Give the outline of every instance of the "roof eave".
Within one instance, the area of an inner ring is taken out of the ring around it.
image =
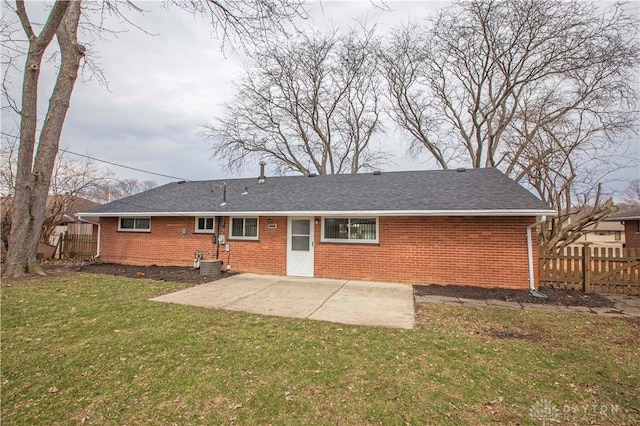
[[[312,210],[304,211],[267,211],[197,212],[125,212],[79,213],[78,215],[82,217],[147,217],[188,216],[192,217],[199,216],[309,216],[354,216],[358,215],[363,216],[522,216],[526,217],[535,216],[556,216],[557,212],[552,209],[488,209],[486,210],[360,210],[326,211]]]
[[[640,216],[630,216],[626,217],[622,217],[608,218],[604,219],[604,221],[609,222],[616,222],[632,220],[640,220]]]

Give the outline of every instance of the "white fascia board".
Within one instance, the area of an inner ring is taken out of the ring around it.
[[[626,217],[620,217],[610,218],[604,219],[604,221],[609,222],[631,221],[634,220],[640,220],[640,216],[630,216]]]
[[[286,215],[292,215],[296,214],[300,215],[319,216],[413,216],[540,216],[544,215],[551,216],[557,216],[556,210],[391,210],[379,211],[346,211],[294,212],[287,212]]]
[[[113,213],[76,213],[80,217],[140,217],[163,216],[182,216],[187,214],[180,214],[173,212],[174,213],[162,212],[119,212]]]
[[[94,217],[143,217],[176,216],[522,216],[556,216],[557,212],[551,209],[547,210],[508,210],[503,210],[387,210],[383,211],[375,210],[341,211],[271,211],[205,212],[142,212],[128,213],[124,212],[114,213],[82,213],[81,216]]]
[[[176,217],[187,216],[191,217],[194,216],[203,217],[226,216],[230,213],[204,212],[161,212],[155,211],[153,212],[120,212],[98,213],[76,213],[80,216],[85,217],[164,217],[171,216]]]

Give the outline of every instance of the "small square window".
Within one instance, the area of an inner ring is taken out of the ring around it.
[[[196,225],[195,232],[198,233],[213,233],[214,231],[214,218],[212,217],[197,217],[196,220]]]
[[[135,229],[140,230],[149,230],[150,228],[150,219],[146,218],[139,218],[135,220]]]
[[[249,239],[258,240],[258,218],[232,218],[231,221],[230,238],[239,239]]]
[[[135,227],[135,219],[131,218],[121,218],[120,223],[120,229],[134,229]]]

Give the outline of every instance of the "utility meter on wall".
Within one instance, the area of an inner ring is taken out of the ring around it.
[[[221,234],[217,238],[218,243],[221,244],[225,244],[226,240],[225,236]]]

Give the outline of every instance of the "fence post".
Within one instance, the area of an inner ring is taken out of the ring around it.
[[[65,252],[67,244],[67,236],[68,232],[64,231],[60,236],[60,254],[59,259],[63,259],[65,256]]]
[[[586,242],[583,245],[583,266],[583,292],[587,293],[591,291],[591,268],[590,266],[591,250],[589,246],[592,243]]]

